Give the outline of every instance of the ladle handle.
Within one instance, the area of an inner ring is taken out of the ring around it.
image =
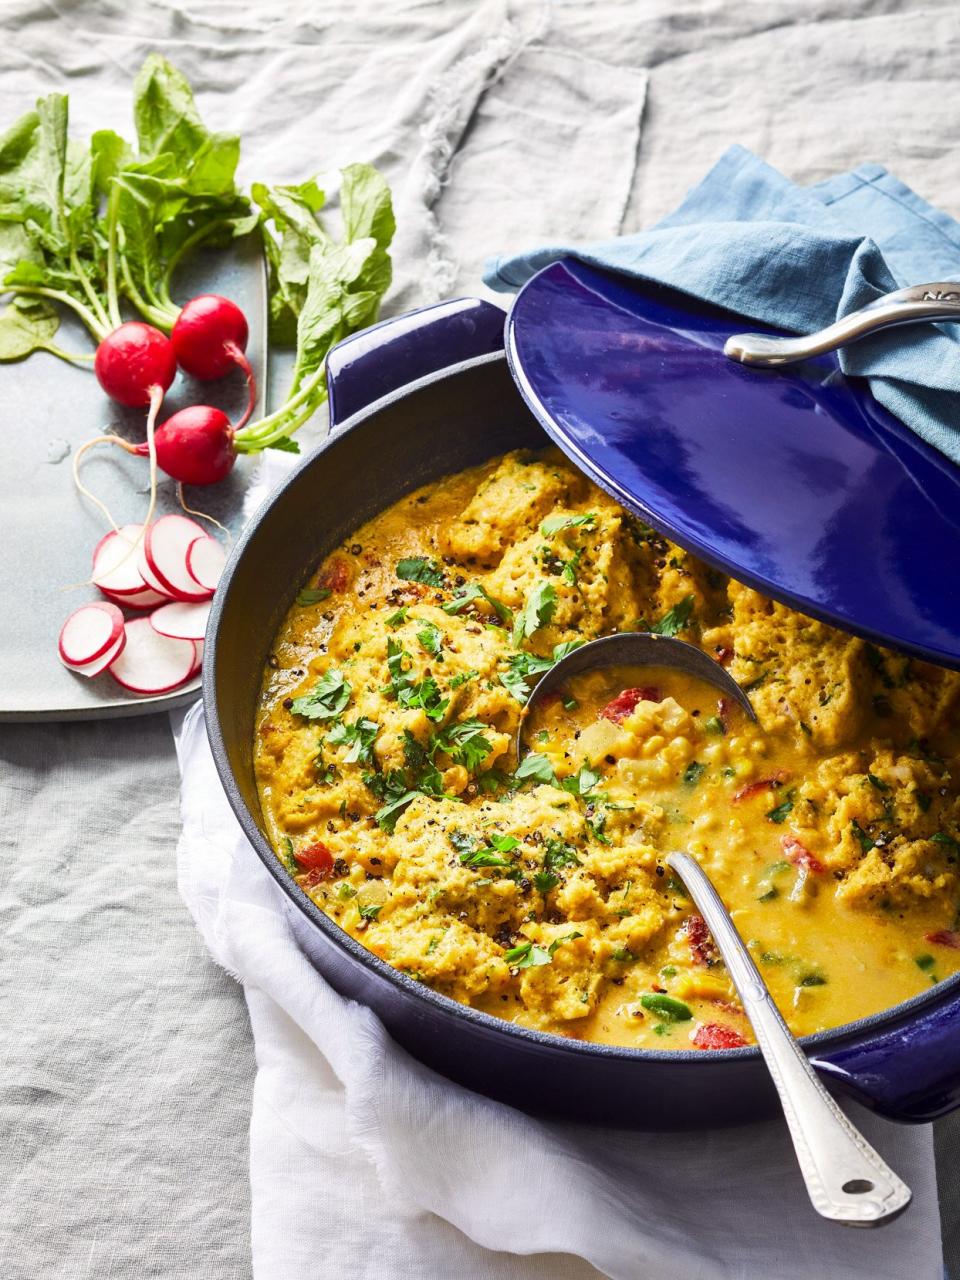
[[[831,351],[886,328],[922,322],[960,320],[960,282],[943,282],[910,286],[882,296],[860,309],[847,315],[816,333],[797,337],[779,337],[754,333],[737,334],[730,337],[723,348],[727,356],[742,363],[755,366],[774,366],[788,364]]]
[[[911,1192],[856,1129],[822,1085],[781,1016],[747,948],[710,880],[693,857],[677,852],[667,858],[668,865],[680,876],[709,928],[732,977],[778,1093],[810,1199],[817,1212],[826,1218],[850,1226],[875,1226],[892,1220],[910,1204]]]

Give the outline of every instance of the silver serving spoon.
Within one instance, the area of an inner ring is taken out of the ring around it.
[[[529,697],[518,727],[516,746],[518,761],[523,755],[525,725],[535,707],[541,704],[545,696],[557,691],[573,677],[595,669],[624,666],[649,666],[672,667],[709,683],[736,702],[751,720],[756,721],[756,715],[744,690],[722,666],[701,649],[677,639],[644,632],[626,632],[600,638],[586,643],[565,656],[543,675]]]
[[[813,1208],[824,1217],[848,1226],[875,1226],[892,1220],[910,1204],[911,1192],[842,1112],[821,1083],[782,1018],[748,950],[706,873],[689,854],[669,854],[667,864],[682,880],[710,930],[735,985],[780,1099]],[[593,669],[617,666],[670,666],[706,681],[736,702],[753,721],[757,719],[746,693],[721,665],[700,649],[676,639],[647,633],[624,633],[592,641],[570,653],[545,674],[531,694],[517,732],[517,758],[522,757],[524,728],[528,716],[545,696],[558,690],[572,677]]]
[[[780,337],[751,333],[733,335],[725,342],[724,353],[730,358],[749,365],[768,367],[792,363],[833,350],[889,327],[932,321],[960,320],[960,282],[942,282],[912,286],[886,294],[814,334],[796,337]]]
[[[890,1222],[906,1209],[912,1198],[910,1190],[854,1126],[825,1089],[782,1018],[755,963],[708,876],[693,858],[681,852],[667,856],[667,864],[682,880],[710,930],[735,985],[780,1099],[806,1188],[814,1208],[823,1217],[847,1226],[870,1227]]]

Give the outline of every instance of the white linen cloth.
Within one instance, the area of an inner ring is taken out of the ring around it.
[[[202,707],[193,707],[178,733],[183,828],[178,850],[179,887],[215,960],[243,981],[256,1043],[258,1069],[250,1134],[254,1272],[265,1280],[311,1280],[348,1274],[367,1280],[446,1280],[458,1276],[521,1280],[534,1276],[579,1280],[596,1270],[617,1280],[853,1280],[940,1280],[942,1269],[931,1129],[889,1125],[856,1107],[852,1118],[914,1191],[914,1204],[899,1220],[877,1231],[857,1231],[822,1222],[806,1198],[783,1121],[712,1132],[653,1134],[539,1121],[459,1087],[420,1065],[392,1042],[370,1010],[335,993],[299,952],[280,892],[247,843],[222,792],[206,737]]]

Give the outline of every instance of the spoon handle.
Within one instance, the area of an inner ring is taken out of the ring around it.
[[[779,337],[753,333],[735,334],[727,340],[723,352],[730,358],[752,366],[774,366],[788,364],[830,351],[886,328],[927,321],[960,320],[960,282],[945,282],[910,286],[882,296],[814,334],[797,337]]]
[[[668,856],[667,864],[680,876],[708,926],[731,975],[780,1098],[810,1200],[819,1215],[848,1226],[875,1226],[891,1220],[907,1207],[912,1197],[909,1189],[852,1124],[820,1082],[780,1014],[761,975],[711,881],[693,858],[680,852]]]

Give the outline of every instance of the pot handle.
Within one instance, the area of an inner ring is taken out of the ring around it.
[[[348,418],[383,397],[423,377],[475,357],[503,350],[505,314],[502,309],[481,299],[466,297],[434,304],[379,323],[346,338],[331,349],[326,362],[331,432],[341,426]]]
[[[812,1065],[833,1084],[865,1106],[893,1120],[915,1123],[933,1121],[960,1106],[960,993],[955,993],[875,1034],[811,1058]]]

